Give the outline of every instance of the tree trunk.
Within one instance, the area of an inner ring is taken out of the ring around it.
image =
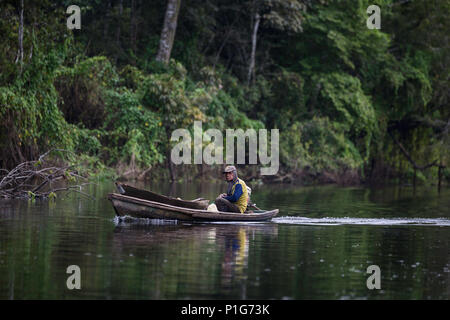
[[[442,175],[442,171],[443,165],[442,167],[442,162],[441,162],[438,168],[438,191],[440,194],[441,188]]]
[[[170,181],[175,181],[176,177],[176,168],[175,168],[171,158],[171,140],[170,142],[171,132],[172,132],[169,127],[166,127],[165,130],[167,138],[167,148],[166,153],[167,163],[169,170],[169,177]]]
[[[136,20],[136,5],[135,0],[132,0],[131,3],[131,12],[130,31],[131,47],[134,57],[136,54],[136,35],[137,31]],[[133,58],[133,64],[136,64],[135,58]]]
[[[103,39],[105,40],[107,39],[109,23],[110,13],[111,7],[111,3],[109,0],[107,3],[106,10],[104,26],[103,33]]]
[[[155,60],[162,62],[166,64],[169,62],[173,45],[177,25],[177,21],[181,2],[181,0],[168,0],[163,27],[160,40],[158,53]]]
[[[123,10],[123,0],[120,0],[119,3],[119,14],[117,26],[116,35],[116,41],[117,49],[115,59],[116,63],[121,50],[120,34],[121,36],[121,21]]]
[[[255,58],[257,39],[257,34],[259,26],[260,20],[260,15],[256,12],[255,19],[255,24],[253,29],[252,40],[252,48],[250,61],[248,74],[247,85],[250,85],[250,82],[252,78],[254,79]]]
[[[22,72],[23,60],[23,43],[24,23],[23,15],[24,7],[24,2],[25,1],[21,0],[20,5],[19,24],[19,33],[18,38],[19,46],[18,53],[15,63],[19,62],[20,66],[20,72]]]
[[[167,158],[169,170],[170,177],[169,177],[171,182],[175,181],[175,167],[174,169],[173,164],[171,158],[171,149],[169,148],[167,152]]]

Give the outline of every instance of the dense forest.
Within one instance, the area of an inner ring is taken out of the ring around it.
[[[396,182],[400,183],[450,181],[450,136],[449,77],[450,71],[449,28],[450,0],[360,0],[350,1],[328,0],[109,0],[99,1],[1,0],[0,7],[0,168],[9,169],[26,160],[30,160],[51,149],[65,149],[66,161],[79,163],[90,173],[144,177],[152,174],[179,179],[189,170],[205,174],[212,169],[205,165],[173,166],[170,161],[170,133],[177,128],[191,128],[194,121],[203,121],[203,128],[280,129],[280,169],[276,181],[359,183]],[[381,8],[381,29],[367,28],[367,8],[374,4]],[[67,9],[71,4],[81,7],[81,29],[69,30]]]

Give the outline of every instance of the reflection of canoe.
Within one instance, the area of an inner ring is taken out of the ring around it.
[[[112,203],[116,213],[119,217],[128,216],[139,218],[162,219],[170,219],[192,221],[262,221],[269,220],[278,214],[278,209],[267,211],[261,210],[246,214],[225,212],[213,212],[205,210],[187,208],[138,198],[120,194],[113,193],[108,195],[108,198]]]
[[[126,184],[121,184],[116,182],[116,186],[119,192],[124,195],[137,198],[156,202],[185,208],[198,209],[206,209],[209,203],[209,200],[201,198],[197,199],[191,201],[174,198],[162,195],[146,190],[133,187]]]
[[[127,222],[122,222],[118,219],[112,235],[112,239],[114,247],[114,255],[118,255],[122,260],[124,253],[127,257],[131,251],[135,256],[144,259],[148,259],[150,254],[160,255],[161,250],[170,252],[175,249],[179,256],[185,254],[189,256],[196,253],[201,252],[208,255],[211,248],[211,243],[214,243],[215,250],[222,252],[222,250],[230,249],[225,246],[241,241],[242,232],[247,235],[250,244],[253,240],[260,241],[270,241],[278,236],[278,224],[274,223],[175,223],[166,223],[162,220],[157,221],[144,219],[131,219]],[[198,250],[203,247],[206,250]],[[214,255],[219,258],[222,255]],[[169,247],[162,245],[166,243]]]

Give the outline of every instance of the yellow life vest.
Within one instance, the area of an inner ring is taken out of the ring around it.
[[[234,203],[238,206],[241,213],[244,213],[247,207],[248,199],[248,192],[247,187],[244,181],[238,178],[234,185],[232,187],[231,191],[231,195],[233,195],[235,191],[235,187],[239,184],[240,184],[242,188],[242,192],[243,192],[239,199]]]

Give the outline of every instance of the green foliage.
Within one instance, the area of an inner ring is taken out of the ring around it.
[[[387,67],[383,72],[386,72],[385,79],[392,89],[392,101],[390,105],[392,109],[388,110],[390,118],[400,119],[406,116],[411,112],[425,107],[430,102],[432,95],[432,89],[431,80],[429,76],[430,61],[430,56],[425,53],[420,51],[416,51],[413,57],[407,55],[400,61]]]
[[[264,8],[263,9],[264,13],[263,18],[268,21],[266,22],[270,25],[277,29],[284,30],[290,30],[294,32],[302,32],[302,25],[307,5],[306,5],[305,1],[297,0],[265,0],[263,3]]]
[[[332,122],[327,118],[314,118],[310,120],[302,122],[296,122],[287,130],[282,132],[280,147],[280,154],[281,160],[288,168],[297,169],[310,168],[317,172],[325,170],[338,171],[346,168],[355,169],[360,168],[363,163],[363,160],[358,150],[347,137],[345,128],[339,122]]]
[[[11,84],[0,86],[0,121],[2,125],[0,129],[0,140],[1,160],[7,168],[12,166],[14,162],[23,161],[28,158],[36,157],[39,148],[71,148],[72,144],[71,138],[64,134],[67,129],[67,124],[57,104],[58,95],[53,83],[56,71],[61,54],[55,49],[45,54],[41,51],[37,43],[34,55],[30,62],[23,70],[20,76]]]
[[[249,92],[239,85],[238,80],[234,77],[215,71],[210,68],[203,68],[201,71],[203,85],[205,90],[210,93],[211,100],[206,109],[206,114],[208,118],[209,127],[225,130],[226,128],[259,129],[264,128],[264,123],[258,120],[253,120],[248,117],[249,111],[251,104],[246,98]]]
[[[160,143],[161,137],[160,128],[162,124],[157,115],[153,112],[142,106],[137,94],[123,87],[120,91],[109,91],[107,102],[107,116],[104,122],[103,127],[104,132],[103,139],[106,147],[104,152],[107,159],[106,163],[110,165],[119,161],[135,164],[141,167],[148,167],[153,165],[162,161],[161,148]]]
[[[377,120],[374,107],[371,102],[369,97],[364,94],[359,79],[346,74],[333,73],[325,75],[318,76],[316,81],[322,85],[320,104],[322,105],[320,113],[338,121],[343,129],[344,127],[348,137],[352,138],[356,142],[363,140],[361,151],[365,149],[363,158],[367,161],[370,154],[370,145],[372,137],[378,134]]]
[[[119,85],[122,86],[126,87],[133,90],[136,90],[145,79],[145,76],[143,72],[139,69],[135,67],[130,65],[126,65],[120,72],[120,81]]]
[[[115,86],[118,81],[118,76],[114,68],[106,57],[101,56],[89,58],[76,57],[73,67],[62,66],[57,73],[56,86],[61,97],[60,108],[63,112],[66,120],[71,123],[76,124],[80,124],[91,129],[99,127],[105,116],[104,93],[105,89],[111,87]]]
[[[94,172],[107,171],[108,167],[148,168],[163,163],[171,146],[168,141],[173,130],[180,128],[192,129],[193,121],[201,120],[204,128],[281,129],[281,162],[286,168],[340,171],[347,168],[364,171],[375,163],[387,166],[400,176],[410,178],[411,166],[390,136],[396,137],[419,165],[437,161],[447,166],[450,160],[448,73],[450,69],[448,46],[449,3],[423,0],[400,2],[389,0],[360,0],[350,4],[346,1],[265,0],[261,1],[187,0],[181,8],[171,61],[168,65],[155,61],[165,9],[165,2],[111,2],[109,7],[102,2],[79,1],[83,15],[83,33],[67,31],[64,8],[53,1],[26,1],[22,62],[18,60],[19,2],[7,1],[0,8],[0,32],[3,36],[0,49],[0,167],[9,167],[53,148],[61,148],[73,152],[74,156],[67,156],[69,161],[80,161]],[[250,86],[246,82],[256,14],[260,14],[261,22],[257,36],[255,76]],[[382,9],[382,30],[370,30],[366,27],[367,7],[377,3]],[[431,168],[418,179],[436,177],[438,168]]]
[[[303,119],[308,114],[305,105],[304,80],[299,73],[282,70],[268,80],[259,76],[254,87],[250,89],[250,94],[257,108],[256,112],[259,116],[264,118],[267,126],[282,129],[287,129],[294,121]]]
[[[99,141],[100,135],[98,132],[97,136],[93,134],[92,130],[81,128],[76,127],[78,126],[73,126],[69,129],[69,133],[73,135],[74,139],[74,150],[77,154],[98,155],[101,149],[101,142]]]

